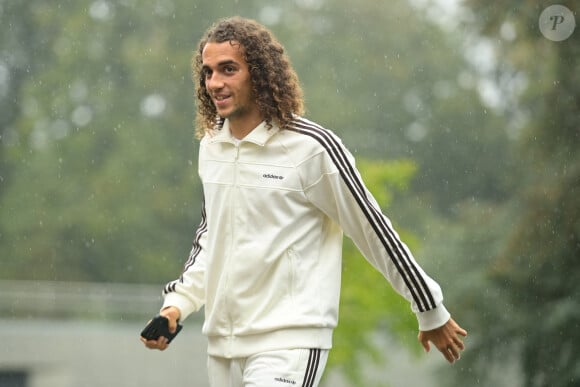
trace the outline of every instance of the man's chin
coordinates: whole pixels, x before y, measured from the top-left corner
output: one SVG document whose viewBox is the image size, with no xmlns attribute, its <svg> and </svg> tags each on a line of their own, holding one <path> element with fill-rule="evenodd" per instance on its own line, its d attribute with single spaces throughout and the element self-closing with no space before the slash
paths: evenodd
<svg viewBox="0 0 580 387">
<path fill-rule="evenodd" d="M 227 109 L 218 109 L 217 112 L 218 116 L 222 118 L 223 119 L 227 119 L 231 117 L 232 115 L 232 111 Z"/>
</svg>

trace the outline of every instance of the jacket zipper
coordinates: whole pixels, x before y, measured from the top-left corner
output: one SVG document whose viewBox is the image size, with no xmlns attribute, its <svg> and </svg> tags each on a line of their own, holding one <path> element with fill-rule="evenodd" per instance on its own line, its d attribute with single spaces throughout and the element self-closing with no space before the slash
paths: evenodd
<svg viewBox="0 0 580 387">
<path fill-rule="evenodd" d="M 230 255 L 228 258 L 228 262 L 231 258 L 232 254 L 234 250 L 235 232 L 235 221 L 236 209 L 237 201 L 235 200 L 236 196 L 236 192 L 233 192 L 231 204 L 230 209 L 230 218 L 231 220 L 230 225 L 231 229 L 230 230 L 232 238 L 232 244 L 230 247 Z M 228 295 L 225 299 L 226 307 L 229 323 L 229 332 L 230 338 L 233 338 L 233 320 L 231 312 L 232 309 L 229 304 L 230 296 L 229 298 L 230 290 L 229 282 L 230 276 L 230 272 L 228 269 L 226 280 L 227 290 L 226 294 Z M 240 148 L 240 144 L 234 144 L 235 149 L 234 160 L 234 172 L 233 189 L 234 191 L 238 189 L 238 163 Z M 230 263 L 227 267 L 231 267 Z"/>
</svg>

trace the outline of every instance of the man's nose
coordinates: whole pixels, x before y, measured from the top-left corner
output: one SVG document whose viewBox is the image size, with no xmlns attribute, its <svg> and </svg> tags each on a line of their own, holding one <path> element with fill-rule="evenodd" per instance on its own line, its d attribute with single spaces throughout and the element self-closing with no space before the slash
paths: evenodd
<svg viewBox="0 0 580 387">
<path fill-rule="evenodd" d="M 222 77 L 218 74 L 212 74 L 211 76 L 206 79 L 206 87 L 210 90 L 217 90 L 222 89 L 224 85 Z"/>
</svg>

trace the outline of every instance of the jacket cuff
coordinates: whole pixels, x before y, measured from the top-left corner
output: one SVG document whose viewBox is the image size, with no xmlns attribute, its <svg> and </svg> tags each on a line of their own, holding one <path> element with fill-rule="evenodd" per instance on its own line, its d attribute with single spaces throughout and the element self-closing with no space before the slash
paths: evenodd
<svg viewBox="0 0 580 387">
<path fill-rule="evenodd" d="M 194 306 L 189 299 L 177 293 L 169 293 L 164 296 L 164 301 L 161 309 L 172 306 L 178 308 L 180 312 L 180 317 L 179 321 L 181 322 L 185 320 L 189 315 L 195 311 L 195 307 Z"/>
<path fill-rule="evenodd" d="M 436 308 L 425 312 L 420 312 L 416 313 L 419 324 L 419 331 L 427 331 L 432 330 L 438 328 L 442 326 L 448 322 L 451 316 L 443 304 L 439 304 Z"/>
</svg>

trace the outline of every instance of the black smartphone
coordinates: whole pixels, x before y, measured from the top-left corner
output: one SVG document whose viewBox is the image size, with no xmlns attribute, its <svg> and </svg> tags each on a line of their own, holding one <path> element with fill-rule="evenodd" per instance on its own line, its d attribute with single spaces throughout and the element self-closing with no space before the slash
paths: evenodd
<svg viewBox="0 0 580 387">
<path fill-rule="evenodd" d="M 173 333 L 169 333 L 169 320 L 165 317 L 157 315 L 150 321 L 142 331 L 141 334 L 142 337 L 148 340 L 155 340 L 162 336 L 167 338 L 169 344 L 180 331 L 183 325 L 177 324 L 177 330 Z"/>
</svg>

